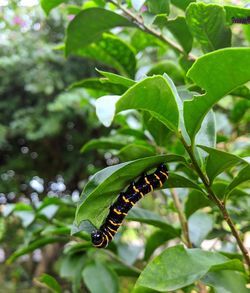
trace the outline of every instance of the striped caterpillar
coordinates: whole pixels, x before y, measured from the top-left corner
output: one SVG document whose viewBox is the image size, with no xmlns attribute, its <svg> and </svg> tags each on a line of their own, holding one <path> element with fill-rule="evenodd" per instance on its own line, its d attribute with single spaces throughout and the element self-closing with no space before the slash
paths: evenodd
<svg viewBox="0 0 250 293">
<path fill-rule="evenodd" d="M 116 201 L 111 205 L 109 213 L 106 219 L 102 225 L 99 230 L 96 230 L 91 233 L 91 237 L 93 245 L 97 248 L 105 248 L 112 239 L 121 225 L 123 220 L 129 211 L 135 204 L 138 201 L 148 193 L 154 189 L 162 187 L 164 183 L 168 177 L 168 172 L 167 167 L 162 163 L 156 170 L 153 174 L 145 174 L 136 182 L 132 182 L 127 189 L 126 192 L 121 192 Z"/>
</svg>

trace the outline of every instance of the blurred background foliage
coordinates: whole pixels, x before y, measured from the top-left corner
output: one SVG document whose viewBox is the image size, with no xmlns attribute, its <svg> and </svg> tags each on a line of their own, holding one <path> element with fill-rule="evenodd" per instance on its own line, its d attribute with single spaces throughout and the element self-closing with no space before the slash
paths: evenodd
<svg viewBox="0 0 250 293">
<path fill-rule="evenodd" d="M 112 292 L 130 292 L 140 270 L 158 247 L 170 239 L 168 233 L 163 234 L 157 225 L 147 226 L 141 218 L 138 223 L 135 216 L 122 228 L 123 236 L 118 235 L 117 241 L 110 250 L 96 251 L 90 247 L 88 233 L 79 230 L 73 225 L 76 203 L 82 190 L 90 175 L 107 166 L 142 157 L 164 152 L 184 155 L 184 148 L 170 131 L 158 121 L 146 114 L 140 115 L 132 110 L 117 116 L 111 128 L 105 128 L 97 120 L 93 103 L 97 97 L 112 92 L 118 94 L 125 92 L 124 87 L 107 84 L 99 79 L 100 75 L 95 68 L 141 79 L 144 75 L 162 74 L 166 71 L 178 86 L 182 86 L 186 80 L 185 71 L 178 62 L 174 53 L 158 40 L 139 31 L 122 30 L 113 31 L 114 35 L 104 35 L 101 42 L 66 59 L 60 47 L 64 40 L 66 26 L 83 3 L 84 9 L 102 1 L 69 1 L 69 5 L 53 9 L 47 18 L 39 4 L 31 1 L 0 1 L 0 145 L 0 210 L 2 214 L 0 221 L 0 292 L 47 292 L 46 283 L 54 286 L 53 292 L 89 292 L 91 285 L 87 281 L 98 273 L 106 280 L 111 276 Z M 217 147 L 243 157 L 249 155 L 250 145 L 247 135 L 249 127 L 249 99 L 227 96 L 214 107 L 217 127 Z M 218 210 L 195 190 L 191 191 L 182 187 L 178 191 L 187 217 L 194 215 L 205 222 L 203 238 L 197 240 L 198 247 L 204 239 L 203 246 L 219 249 L 226 254 L 242 258 Z M 167 195 L 159 192 L 157 197 L 145 199 L 140 206 L 164 217 L 173 225 L 177 236 L 179 227 L 177 212 L 168 190 Z M 229 208 L 233 218 L 243 233 L 249 232 L 250 204 L 246 188 L 237 190 L 242 197 L 232 197 Z M 233 42 L 235 46 L 247 45 L 246 34 L 240 26 L 234 26 Z M 223 173 L 215 188 L 222 191 L 238 170 L 236 166 L 233 170 Z M 181 165 L 175 165 L 176 170 L 193 180 L 198 179 Z M 208 3 L 245 5 L 248 1 L 202 1 Z M 120 51 L 109 57 L 105 52 L 106 44 L 111 44 L 109 50 L 119 47 Z M 207 214 L 194 214 L 200 207 L 205 207 Z M 177 15 L 180 11 L 173 9 L 173 15 Z M 176 241 L 174 235 L 169 242 Z M 190 292 L 192 285 L 184 292 Z M 124 51 L 129 59 L 124 59 Z"/>
</svg>

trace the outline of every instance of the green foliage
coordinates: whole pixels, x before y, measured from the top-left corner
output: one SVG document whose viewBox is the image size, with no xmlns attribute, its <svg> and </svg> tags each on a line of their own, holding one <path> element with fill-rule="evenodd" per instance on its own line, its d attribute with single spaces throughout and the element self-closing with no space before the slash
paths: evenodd
<svg viewBox="0 0 250 293">
<path fill-rule="evenodd" d="M 206 94 L 201 96 L 197 96 L 192 100 L 184 102 L 184 117 L 187 130 L 192 140 L 193 140 L 198 130 L 205 115 L 211 107 L 223 97 L 239 86 L 245 84 L 250 78 L 250 74 L 249 65 L 250 61 L 248 57 L 250 52 L 249 48 L 230 48 L 216 51 L 210 54 L 205 55 L 199 58 L 188 72 L 188 77 L 192 79 L 199 86 L 206 90 Z M 220 66 L 215 66 L 220 59 Z M 197 109 L 194 113 L 193 109 Z"/>
<path fill-rule="evenodd" d="M 250 52 L 248 47 L 249 35 L 247 26 L 233 24 L 232 19 L 249 17 L 249 9 L 230 5 L 229 0 L 220 5 L 213 1 L 206 4 L 192 0 L 153 1 L 149 0 L 105 1 L 101 0 L 75 1 L 41 1 L 42 10 L 49 16 L 46 20 L 38 7 L 23 7 L 13 0 L 8 7 L 1 7 L 5 16 L 0 22 L 3 32 L 0 54 L 0 146 L 1 156 L 0 179 L 0 210 L 3 216 L 0 220 L 0 262 L 4 258 L 7 265 L 0 267 L 0 281 L 5 292 L 41 292 L 37 286 L 53 292 L 173 292 L 198 292 L 206 286 L 207 292 L 246 292 L 248 258 L 242 246 L 248 241 L 250 209 L 249 192 L 249 110 Z M 161 163 L 167 163 L 169 178 L 161 188 L 152 192 L 131 209 L 114 239 L 105 249 L 97 249 L 92 246 L 90 234 L 94 228 L 100 227 L 120 192 L 145 172 L 152 172 Z"/>
<path fill-rule="evenodd" d="M 133 24 L 123 17 L 117 14 L 107 10 L 99 8 L 89 8 L 91 9 L 84 10 L 77 15 L 68 27 L 67 32 L 66 45 L 65 49 L 66 55 L 77 52 L 80 49 L 100 39 L 103 32 L 115 27 L 120 26 L 133 26 Z M 98 15 L 98 22 L 96 22 L 96 15 Z M 96 23 L 93 27 L 92 23 Z"/>
<path fill-rule="evenodd" d="M 220 6 L 216 5 L 206 5 L 203 3 L 192 3 L 188 8 L 186 12 L 186 17 L 187 23 L 192 33 L 201 45 L 203 51 L 206 53 L 222 48 L 226 47 L 230 47 L 231 41 L 231 32 L 229 28 L 226 24 L 226 18 L 224 9 Z"/>
<path fill-rule="evenodd" d="M 176 246 L 167 249 L 152 261 L 151 261 L 142 273 L 137 281 L 134 292 L 140 292 L 140 287 L 153 289 L 161 292 L 179 289 L 191 284 L 207 274 L 210 271 L 216 270 L 216 266 L 220 265 L 222 269 L 227 269 L 227 262 L 230 260 L 218 253 L 208 252 L 197 249 L 186 250 L 181 246 Z M 238 269 L 245 270 L 242 266 Z"/>
</svg>

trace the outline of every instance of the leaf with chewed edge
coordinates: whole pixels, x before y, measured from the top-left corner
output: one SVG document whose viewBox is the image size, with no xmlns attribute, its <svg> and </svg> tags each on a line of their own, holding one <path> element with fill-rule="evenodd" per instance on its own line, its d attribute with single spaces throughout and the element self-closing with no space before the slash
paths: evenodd
<svg viewBox="0 0 250 293">
<path fill-rule="evenodd" d="M 184 101 L 184 118 L 186 127 L 192 142 L 194 142 L 195 135 L 196 135 L 206 114 L 212 107 L 218 101 L 233 90 L 246 83 L 250 80 L 250 48 L 228 48 L 226 49 L 222 49 L 205 55 L 197 59 L 194 64 L 188 72 L 187 76 L 193 80 L 197 85 L 203 88 L 206 92 L 204 95 L 196 96 L 191 100 Z M 220 60 L 220 66 L 218 66 L 218 60 Z"/>
</svg>

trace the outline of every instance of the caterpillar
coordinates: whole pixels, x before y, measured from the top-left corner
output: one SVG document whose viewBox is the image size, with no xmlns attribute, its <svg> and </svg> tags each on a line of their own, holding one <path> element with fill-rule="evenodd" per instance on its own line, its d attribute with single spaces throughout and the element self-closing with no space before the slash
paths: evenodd
<svg viewBox="0 0 250 293">
<path fill-rule="evenodd" d="M 125 192 L 121 192 L 118 197 L 116 201 L 110 206 L 109 214 L 104 222 L 98 230 L 94 230 L 91 234 L 91 238 L 93 245 L 97 248 L 105 248 L 112 240 L 117 231 L 121 225 L 123 220 L 126 216 L 128 212 L 136 203 L 138 201 L 151 191 L 157 188 L 162 187 L 164 183 L 168 178 L 168 169 L 164 164 L 160 164 L 154 173 L 148 175 L 145 173 L 137 182 L 133 181 L 129 186 Z"/>
</svg>

